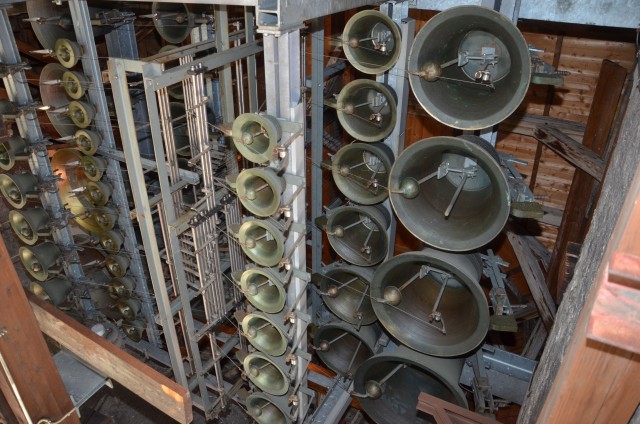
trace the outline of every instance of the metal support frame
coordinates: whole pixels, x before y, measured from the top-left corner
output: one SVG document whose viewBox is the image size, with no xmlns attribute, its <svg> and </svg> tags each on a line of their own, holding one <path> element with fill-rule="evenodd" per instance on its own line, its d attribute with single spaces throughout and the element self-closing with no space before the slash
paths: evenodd
<svg viewBox="0 0 640 424">
<path fill-rule="evenodd" d="M 324 398 L 310 419 L 310 424 L 338 424 L 350 405 L 351 401 L 351 390 L 345 386 L 348 382 L 343 380 L 338 377 L 331 379 L 316 373 L 309 373 L 309 380 L 323 387 L 328 387 L 328 390 Z"/>
<path fill-rule="evenodd" d="M 492 396 L 495 396 L 508 402 L 513 402 L 517 404 L 522 404 L 525 398 L 530 381 L 537 362 L 532 360 L 486 344 L 473 355 L 466 360 L 460 379 L 461 384 L 473 387 L 477 386 L 482 388 L 482 394 L 474 393 L 476 400 L 476 411 L 481 412 L 493 409 L 499 401 Z"/>
<path fill-rule="evenodd" d="M 24 70 L 3 78 L 5 88 L 9 99 L 19 107 L 28 107 L 15 119 L 20 134 L 33 149 L 28 161 L 32 173 L 37 176 L 40 181 L 52 181 L 55 177 L 47 152 L 35 147 L 39 143 L 45 143 L 35 109 L 32 108 L 33 102 Z M 12 30 L 6 7 L 0 6 L 0 63 L 4 65 L 17 65 L 21 63 L 21 57 Z M 64 207 L 64 203 L 56 190 L 45 190 L 40 192 L 40 199 L 44 208 L 47 209 L 52 219 L 66 222 L 67 215 Z M 52 232 L 53 241 L 69 254 L 75 254 L 74 241 L 70 226 L 66 225 L 61 227 L 56 227 Z M 85 278 L 82 266 L 74 261 L 66 262 L 64 267 L 67 275 L 74 284 L 81 284 Z M 81 303 L 85 312 L 92 312 L 92 306 L 91 301 L 85 301 Z"/>
<path fill-rule="evenodd" d="M 407 67 L 407 62 L 410 49 L 413 43 L 415 32 L 415 20 L 408 18 L 409 9 L 407 2 L 388 1 L 380 6 L 382 12 L 388 14 L 399 27 L 401 32 L 400 55 L 396 64 L 386 73 L 377 76 L 377 81 L 387 84 L 394 89 L 397 99 L 397 116 L 394 128 L 390 135 L 383 142 L 389 146 L 395 158 L 404 150 L 409 92 L 410 87 L 408 79 L 404 77 Z M 397 223 L 388 197 L 383 203 L 389 212 L 391 220 L 387 233 L 389 240 L 387 259 L 393 258 L 394 254 Z"/>
<path fill-rule="evenodd" d="M 227 355 L 217 346 L 215 326 L 227 317 L 235 301 L 226 304 L 222 265 L 217 240 L 219 233 L 217 214 L 224 210 L 230 214 L 227 224 L 240 218 L 237 202 L 222 205 L 215 186 L 207 118 L 204 106 L 207 101 L 203 73 L 208 70 L 228 67 L 231 63 L 262 50 L 257 42 L 233 48 L 219 49 L 217 53 L 194 60 L 190 49 L 184 49 L 178 66 L 167 70 L 155 58 L 151 61 L 121 59 L 110 59 L 109 66 L 119 124 L 123 132 L 125 156 L 131 179 L 142 181 L 143 171 L 140 161 L 127 81 L 127 72 L 141 73 L 144 81 L 146 104 L 154 148 L 156 169 L 160 191 L 160 200 L 157 207 L 163 226 L 167 261 L 170 266 L 171 284 L 167 287 L 163 270 L 163 261 L 153 223 L 149 195 L 144 185 L 135 185 L 132 189 L 153 285 L 158 304 L 158 314 L 164 330 L 172 367 L 177 380 L 182 385 L 198 392 L 193 395 L 195 405 L 202 408 L 208 418 L 216 416 L 218 409 L 224 407 L 226 402 L 225 387 L 219 362 Z M 202 198 L 187 212 L 183 212 L 183 202 L 180 195 L 175 189 L 183 178 L 178 170 L 172 125 L 168 99 L 167 86 L 181 81 L 185 95 L 186 119 L 192 153 L 192 162 L 197 162 L 201 173 Z M 192 298 L 201 294 L 207 322 L 201 324 L 194 321 L 190 303 Z M 187 368 L 184 363 L 174 319 L 175 312 L 179 314 L 186 351 Z M 206 40 L 199 43 L 199 48 L 229 39 L 218 31 L 216 41 Z M 222 108 L 224 117 L 233 114 L 233 103 Z M 243 260 L 231 258 L 232 267 L 242 268 Z M 216 9 L 216 16 L 225 21 L 225 9 Z M 200 346 L 199 341 L 205 337 L 210 338 L 206 348 Z M 224 24 L 217 23 L 218 29 L 226 28 Z M 169 300 L 170 292 L 175 299 Z M 218 393 L 214 397 L 210 390 Z"/>
<path fill-rule="evenodd" d="M 305 123 L 305 106 L 302 95 L 301 56 L 300 30 L 295 30 L 278 36 L 264 34 L 264 45 L 265 77 L 272 82 L 266 85 L 266 112 L 271 115 L 298 124 L 301 128 Z M 297 187 L 288 183 L 283 198 L 291 198 L 291 219 L 292 223 L 285 245 L 285 251 L 290 252 L 289 258 L 291 269 L 294 270 L 288 287 L 287 303 L 296 317 L 292 339 L 295 345 L 291 348 L 296 350 L 296 355 L 300 356 L 307 351 L 306 331 L 308 323 L 303 317 L 307 316 L 307 300 L 306 291 L 307 281 L 299 277 L 306 272 L 306 245 L 305 241 L 306 223 L 305 196 L 296 195 Z M 290 140 L 284 173 L 299 177 L 301 181 L 305 181 L 305 158 L 304 131 L 295 133 L 283 128 L 282 140 Z M 309 400 L 306 391 L 306 366 L 307 360 L 296 360 L 294 385 L 299 388 L 296 394 L 298 401 L 294 421 L 302 422 L 308 410 Z"/>
<path fill-rule="evenodd" d="M 109 108 L 106 100 L 91 22 L 91 18 L 86 0 L 69 0 L 69 6 L 74 25 L 77 40 L 83 47 L 82 63 L 84 72 L 91 82 L 87 94 L 91 102 L 96 108 L 96 115 L 94 121 L 96 129 L 101 135 L 103 140 L 101 145 L 101 149 L 115 149 L 116 147 L 109 112 Z M 113 189 L 112 196 L 113 202 L 118 211 L 118 225 L 125 236 L 124 243 L 124 249 L 130 259 L 130 273 L 136 281 L 136 289 L 140 294 L 142 306 L 142 313 L 147 322 L 147 333 L 150 341 L 157 346 L 161 344 L 158 331 L 154 321 L 154 309 L 151 296 L 149 292 L 136 237 L 130 218 L 127 195 L 120 165 L 116 160 L 108 159 L 106 174 L 112 184 Z"/>
</svg>

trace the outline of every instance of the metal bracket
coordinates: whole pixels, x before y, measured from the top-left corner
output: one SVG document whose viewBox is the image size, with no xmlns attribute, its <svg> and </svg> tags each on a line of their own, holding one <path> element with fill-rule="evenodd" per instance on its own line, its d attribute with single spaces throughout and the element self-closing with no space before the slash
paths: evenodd
<svg viewBox="0 0 640 424">
<path fill-rule="evenodd" d="M 471 386 L 474 390 L 474 397 L 476 401 L 476 411 L 481 413 L 486 412 L 493 412 L 502 402 L 494 397 L 518 404 L 522 404 L 524 399 L 537 362 L 486 344 L 473 355 L 467 358 L 460 379 L 460 383 L 467 386 Z"/>
<path fill-rule="evenodd" d="M 494 314 L 491 318 L 491 326 L 492 330 L 513 332 L 517 331 L 517 325 L 510 302 L 507 296 L 505 282 L 506 276 L 500 268 L 510 265 L 498 256 L 494 255 L 493 251 L 489 249 L 486 255 L 480 255 L 483 262 L 483 274 L 490 279 L 492 286 L 490 293 L 490 299 L 494 310 Z"/>
</svg>

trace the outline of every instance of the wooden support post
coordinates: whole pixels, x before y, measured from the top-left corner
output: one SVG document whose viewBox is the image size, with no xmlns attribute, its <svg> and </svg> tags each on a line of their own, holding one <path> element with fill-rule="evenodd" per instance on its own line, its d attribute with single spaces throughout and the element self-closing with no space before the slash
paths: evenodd
<svg viewBox="0 0 640 424">
<path fill-rule="evenodd" d="M 116 381 L 178 422 L 186 424 L 192 422 L 192 403 L 189 391 L 120 349 L 52 306 L 29 293 L 28 298 L 36 318 L 40 326 L 40 330 L 59 343 L 66 349 L 103 375 Z"/>
<path fill-rule="evenodd" d="M 8 376 L 0 366 L 0 389 L 20 423 L 27 422 L 19 403 L 20 398 L 31 421 L 36 422 L 40 419 L 47 418 L 53 421 L 58 420 L 74 409 L 73 405 L 49 351 L 30 306 L 3 239 L 0 236 L 0 268 L 4 270 L 0 291 L 0 352 L 9 372 Z M 76 413 L 72 412 L 63 422 L 67 424 L 80 422 Z M 15 390 L 10 384 L 13 379 Z"/>
<path fill-rule="evenodd" d="M 636 281 L 640 274 L 640 265 L 634 258 L 630 267 L 627 258 L 640 256 L 640 171 L 636 174 L 630 189 L 596 277 L 580 315 L 572 338 L 537 422 L 542 423 L 583 422 L 598 423 L 627 423 L 640 403 L 640 387 L 637 383 L 637 377 L 640 373 L 640 356 L 637 339 L 639 286 Z M 632 278 L 620 277 L 621 273 Z M 616 298 L 612 306 L 612 294 Z M 618 287 L 612 292 L 612 285 Z"/>
<path fill-rule="evenodd" d="M 600 183 L 604 175 L 605 167 L 605 163 L 601 157 L 588 148 L 574 140 L 559 129 L 548 125 L 537 127 L 534 133 L 535 138 L 575 167 L 590 175 Z"/>
<path fill-rule="evenodd" d="M 559 274 L 560 265 L 564 260 L 568 242 L 582 243 L 596 202 L 589 207 L 591 198 L 597 187 L 596 181 L 589 175 L 578 169 L 574 175 L 565 210 L 552 255 L 550 270 L 547 276 L 547 286 L 557 299 L 561 298 L 562 278 Z M 608 149 L 608 144 L 614 142 L 615 134 L 610 138 L 610 130 L 618 112 L 620 100 L 627 75 L 625 68 L 610 61 L 604 60 L 601 68 L 600 75 L 596 88 L 583 140 L 583 146 L 588 148 L 601 157 Z M 606 164 L 610 158 L 604 157 Z"/>
<path fill-rule="evenodd" d="M 626 424 L 640 401 L 640 387 L 637 383 L 637 377 L 640 373 L 640 359 L 638 355 L 586 338 L 594 304 L 611 254 L 618 251 L 635 256 L 640 255 L 638 229 L 622 228 L 620 223 L 627 221 L 640 193 L 640 176 L 637 172 L 640 166 L 640 91 L 634 88 L 620 129 L 620 133 L 602 189 L 602 197 L 593 215 L 593 223 L 583 243 L 573 279 L 564 295 L 555 323 L 533 377 L 530 389 L 520 411 L 518 422 L 522 424 L 545 423 L 589 423 Z M 620 241 L 626 233 L 635 244 L 635 250 L 624 248 Z M 637 86 L 638 79 L 634 78 L 633 85 Z M 637 315 L 637 309 L 632 309 Z"/>
<path fill-rule="evenodd" d="M 539 311 L 540 316 L 547 331 L 550 331 L 554 321 L 556 313 L 556 306 L 549 292 L 545 283 L 544 275 L 539 265 L 536 257 L 531 250 L 523 237 L 509 231 L 507 235 L 521 267 L 535 303 Z"/>
</svg>

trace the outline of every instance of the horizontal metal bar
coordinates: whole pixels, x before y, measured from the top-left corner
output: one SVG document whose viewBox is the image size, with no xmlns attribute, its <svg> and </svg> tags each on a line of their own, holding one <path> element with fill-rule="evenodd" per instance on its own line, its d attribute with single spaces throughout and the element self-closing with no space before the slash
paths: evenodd
<svg viewBox="0 0 640 424">
<path fill-rule="evenodd" d="M 538 0 L 536 1 L 522 1 L 520 7 L 519 18 L 558 22 L 629 28 L 637 28 L 640 21 L 640 9 L 637 4 L 637 0 L 620 0 L 613 2 L 603 2 L 599 0 L 582 0 L 578 2 L 559 2 L 555 0 Z M 410 0 L 409 7 L 413 8 L 431 10 L 442 10 L 457 6 L 482 4 L 481 0 Z"/>
<path fill-rule="evenodd" d="M 188 77 L 190 70 L 195 63 L 200 64 L 210 71 L 244 58 L 261 52 L 263 48 L 260 40 L 252 42 L 201 58 L 194 63 L 190 63 L 163 71 L 157 64 L 145 64 L 143 73 L 147 87 L 156 90 L 156 91 L 177 83 Z"/>
<path fill-rule="evenodd" d="M 328 66 L 324 68 L 323 75 L 323 79 L 326 80 L 343 71 L 346 67 L 346 61 L 339 61 L 335 63 Z M 306 87 L 311 88 L 312 82 L 310 76 L 306 81 Z"/>
<path fill-rule="evenodd" d="M 185 180 L 189 184 L 195 185 L 200 183 L 200 179 L 199 174 L 195 172 L 183 169 L 179 169 L 179 174 L 181 179 Z M 124 152 L 118 150 L 102 148 L 98 151 L 108 158 L 117 160 L 121 162 L 125 162 Z M 157 169 L 157 165 L 155 161 L 148 159 L 140 157 L 139 161 L 143 169 L 147 171 Z"/>
<path fill-rule="evenodd" d="M 188 55 L 194 55 L 200 52 L 215 48 L 215 35 L 214 37 L 200 42 L 179 47 L 175 49 L 163 52 L 145 58 L 141 61 L 148 63 L 166 63 Z M 245 30 L 238 30 L 229 34 L 229 41 L 232 42 L 237 40 L 244 39 Z"/>
<path fill-rule="evenodd" d="M 171 186 L 170 188 L 170 192 L 173 193 L 187 186 L 192 184 L 192 183 L 186 180 L 181 180 Z M 153 207 L 162 201 L 162 196 L 160 193 L 156 195 L 149 199 L 149 203 L 150 207 Z"/>
</svg>

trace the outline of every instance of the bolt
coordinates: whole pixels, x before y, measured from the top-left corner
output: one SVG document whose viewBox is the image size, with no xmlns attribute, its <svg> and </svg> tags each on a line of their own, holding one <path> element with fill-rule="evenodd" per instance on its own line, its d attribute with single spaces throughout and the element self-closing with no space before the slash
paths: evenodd
<svg viewBox="0 0 640 424">
<path fill-rule="evenodd" d="M 6 328 L 7 327 L 3 327 L 1 328 L 0 329 L 0 338 L 5 336 L 8 332 Z"/>
</svg>

